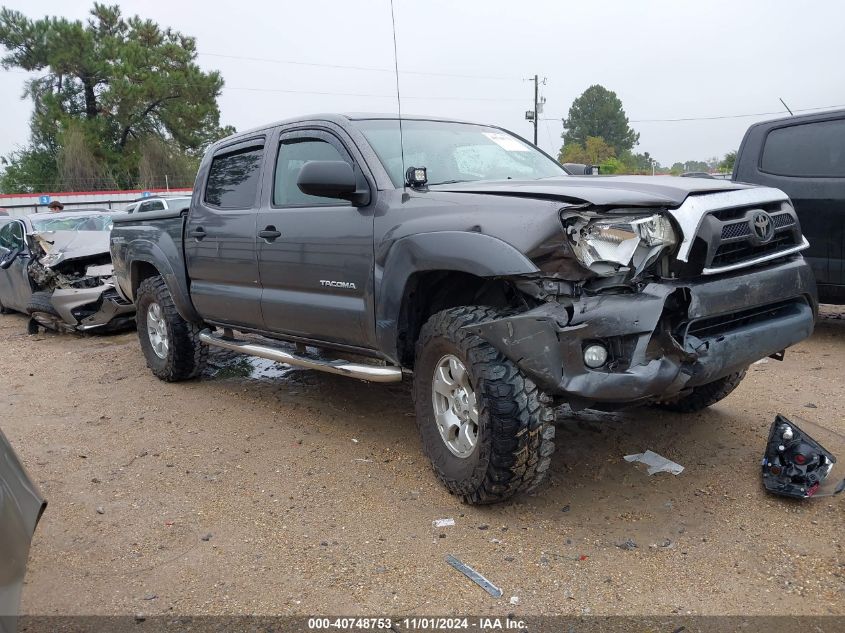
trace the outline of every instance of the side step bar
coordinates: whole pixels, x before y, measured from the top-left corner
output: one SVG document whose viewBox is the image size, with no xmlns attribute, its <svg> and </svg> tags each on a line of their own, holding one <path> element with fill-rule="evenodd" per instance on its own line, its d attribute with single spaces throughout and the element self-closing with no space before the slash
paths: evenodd
<svg viewBox="0 0 845 633">
<path fill-rule="evenodd" d="M 237 352 L 299 367 L 352 377 L 372 382 L 397 382 L 402 380 L 402 370 L 398 367 L 361 364 L 352 363 L 344 360 L 319 360 L 295 354 L 279 348 L 248 342 L 241 341 L 221 335 L 206 329 L 199 333 L 200 341 L 206 344 Z"/>
</svg>

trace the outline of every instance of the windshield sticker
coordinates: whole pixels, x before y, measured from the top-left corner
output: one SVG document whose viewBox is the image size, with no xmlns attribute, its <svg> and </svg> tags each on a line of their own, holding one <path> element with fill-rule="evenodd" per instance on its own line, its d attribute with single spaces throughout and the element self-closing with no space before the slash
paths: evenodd
<svg viewBox="0 0 845 633">
<path fill-rule="evenodd" d="M 529 152 L 530 148 L 512 136 L 502 133 L 483 133 L 486 137 L 507 151 L 512 152 Z"/>
</svg>

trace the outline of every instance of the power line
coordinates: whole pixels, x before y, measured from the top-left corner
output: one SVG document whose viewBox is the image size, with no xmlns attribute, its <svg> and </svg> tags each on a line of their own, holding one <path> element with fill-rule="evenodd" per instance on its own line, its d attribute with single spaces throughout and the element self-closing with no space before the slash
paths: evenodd
<svg viewBox="0 0 845 633">
<path fill-rule="evenodd" d="M 662 119 L 632 119 L 628 123 L 678 122 L 720 120 L 746 118 L 764 116 L 771 116 L 783 114 L 792 114 L 787 110 L 781 110 L 777 111 L 727 115 L 723 115 L 696 117 L 686 117 Z M 845 107 L 845 103 L 836 105 L 822 106 L 792 110 L 792 112 L 806 112 L 823 110 L 841 108 Z M 562 118 L 546 118 L 542 120 L 562 122 Z"/>
<path fill-rule="evenodd" d="M 630 123 L 672 122 L 716 120 L 745 118 L 763 116 L 772 116 L 782 114 L 792 113 L 787 110 L 781 110 L 777 111 L 753 113 L 730 115 L 725 115 L 698 117 L 688 117 L 665 119 L 647 119 L 631 120 Z M 804 112 L 845 107 L 845 104 L 823 106 L 793 110 L 793 112 Z"/>
<path fill-rule="evenodd" d="M 273 92 L 289 94 L 305 94 L 321 96 L 337 96 L 394 99 L 396 95 L 386 94 L 358 93 L 350 93 L 326 91 L 316 91 L 255 87 L 235 87 L 223 86 L 222 90 L 265 92 Z M 684 122 L 716 120 L 723 120 L 789 114 L 786 110 L 739 114 L 695 117 L 686 117 L 659 119 L 632 119 L 629 123 L 651 123 Z M 521 102 L 523 99 L 490 97 L 440 96 L 423 96 L 403 95 L 404 99 L 418 100 L 449 101 L 513 102 Z M 798 109 L 792 112 L 807 112 L 841 108 L 845 108 L 845 104 L 839 104 Z M 10 69 L 0 69 L 4 72 L 9 73 L 31 75 L 33 71 L 25 71 Z M 190 86 L 188 82 L 170 81 L 162 82 L 177 86 Z M 539 120 L 562 122 L 562 118 L 543 117 Z M 472 78 L 484 78 L 483 76 L 467 75 L 448 75 Z M 387 72 L 396 72 L 389 69 L 383 69 Z M 437 74 L 435 73 L 415 73 L 419 74 Z M 338 66 L 338 68 L 356 68 Z M 410 71 L 398 71 L 401 73 Z M 38 79 L 43 77 L 34 77 Z"/>
<path fill-rule="evenodd" d="M 337 92 L 310 91 L 267 88 L 239 87 L 230 87 L 224 86 L 221 90 L 257 91 L 255 92 L 275 92 L 295 94 L 305 94 L 331 96 L 339 96 L 396 99 L 396 94 L 341 93 Z M 515 102 L 520 101 L 521 103 L 522 99 L 506 99 L 490 97 L 468 97 L 462 96 L 458 97 L 436 96 L 416 96 L 403 94 L 401 99 L 424 100 L 467 101 Z"/>
<path fill-rule="evenodd" d="M 351 93 L 328 91 L 316 91 L 276 88 L 254 87 L 232 87 L 223 85 L 221 91 L 238 91 L 269 92 L 289 94 L 302 94 L 322 96 L 336 96 L 391 99 L 395 99 L 395 94 L 355 93 Z M 446 96 L 423 96 L 403 95 L 403 99 L 420 100 L 447 101 L 476 101 L 499 102 L 521 102 L 523 99 L 490 97 Z M 172 80 L 158 80 L 162 84 L 172 86 L 191 86 L 192 84 L 188 82 Z M 26 71 L 4 70 L 6 72 L 24 74 L 31 74 Z M 43 77 L 34 77 L 37 79 L 44 78 Z"/>
<path fill-rule="evenodd" d="M 199 56 L 215 57 L 236 60 L 312 67 L 376 72 L 395 73 L 394 69 L 387 67 L 330 64 L 270 58 L 243 56 L 206 52 L 197 52 Z M 508 80 L 519 80 L 515 77 L 483 75 L 453 73 L 426 71 L 399 70 L 399 74 L 447 77 L 470 79 Z"/>
</svg>

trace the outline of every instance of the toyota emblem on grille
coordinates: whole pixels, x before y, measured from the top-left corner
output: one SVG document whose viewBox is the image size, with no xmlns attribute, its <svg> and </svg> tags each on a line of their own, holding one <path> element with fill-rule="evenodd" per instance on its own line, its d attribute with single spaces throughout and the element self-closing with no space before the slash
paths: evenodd
<svg viewBox="0 0 845 633">
<path fill-rule="evenodd" d="M 761 243 L 765 243 L 771 240 L 774 234 L 774 224 L 770 215 L 762 210 L 758 210 L 753 213 L 750 220 L 751 227 L 755 236 Z"/>
</svg>

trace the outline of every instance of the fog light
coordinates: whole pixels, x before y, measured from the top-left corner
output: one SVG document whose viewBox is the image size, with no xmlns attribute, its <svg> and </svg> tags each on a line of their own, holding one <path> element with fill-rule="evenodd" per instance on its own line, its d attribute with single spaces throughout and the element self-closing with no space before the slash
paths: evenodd
<svg viewBox="0 0 845 633">
<path fill-rule="evenodd" d="M 603 345 L 597 344 L 591 344 L 584 351 L 584 361 L 587 366 L 591 368 L 598 368 L 602 366 L 606 363 L 608 356 L 607 350 Z"/>
</svg>

